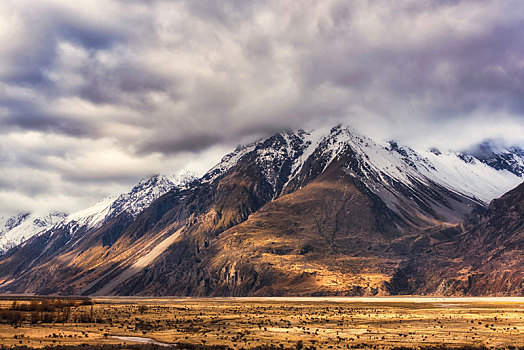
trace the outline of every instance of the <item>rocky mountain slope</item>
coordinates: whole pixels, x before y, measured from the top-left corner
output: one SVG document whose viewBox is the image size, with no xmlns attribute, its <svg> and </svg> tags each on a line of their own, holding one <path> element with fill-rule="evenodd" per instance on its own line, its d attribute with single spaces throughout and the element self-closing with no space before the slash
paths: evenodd
<svg viewBox="0 0 524 350">
<path fill-rule="evenodd" d="M 330 130 L 286 132 L 238 148 L 202 177 L 172 188 L 155 200 L 143 202 L 142 210 L 111 210 L 112 203 L 104 203 L 90 216 L 88 211 L 77 216 L 83 218 L 64 222 L 10 251 L 0 259 L 0 291 L 21 293 L 201 295 L 371 295 L 407 292 L 437 293 L 443 289 L 432 288 L 422 269 L 412 267 L 414 261 L 429 261 L 431 251 L 465 238 L 463 219 L 483 213 L 489 202 L 522 182 L 522 173 L 517 169 L 524 159 L 515 149 L 511 156 L 512 161 L 494 163 L 465 152 L 416 151 L 393 142 L 377 142 L 340 125 Z M 142 198 L 128 193 L 120 203 L 135 203 L 131 198 Z M 75 235 L 84 222 L 89 222 L 89 229 Z M 516 289 L 509 288 L 503 293 L 512 294 Z M 414 260 L 415 255 L 427 260 Z"/>
<path fill-rule="evenodd" d="M 54 231 L 67 230 L 72 237 L 78 232 L 84 232 L 95 229 L 122 213 L 126 212 L 132 217 L 136 217 L 142 210 L 146 208 L 156 199 L 176 186 L 183 186 L 194 180 L 194 176 L 187 174 L 183 176 L 156 175 L 142 180 L 128 192 L 115 197 L 107 197 L 88 208 L 69 215 L 62 213 L 53 212 L 44 216 L 27 213 L 7 218 L 0 218 L 0 256 L 12 248 L 35 236 L 42 234 L 47 231 Z"/>
<path fill-rule="evenodd" d="M 395 274 L 389 286 L 392 293 L 399 294 L 473 295 L 520 295 L 524 295 L 524 183 L 499 198 L 492 201 L 487 211 L 482 215 L 470 218 L 466 223 L 463 232 L 441 242 L 425 242 L 425 250 L 413 250 L 410 258 Z"/>
</svg>

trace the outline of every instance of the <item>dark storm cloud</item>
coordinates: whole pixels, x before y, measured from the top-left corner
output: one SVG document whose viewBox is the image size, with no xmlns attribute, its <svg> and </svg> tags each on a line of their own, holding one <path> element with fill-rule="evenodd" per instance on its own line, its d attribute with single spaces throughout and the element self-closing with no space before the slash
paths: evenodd
<svg viewBox="0 0 524 350">
<path fill-rule="evenodd" d="M 422 110 L 410 110 L 414 115 L 408 115 L 406 119 L 411 119 L 418 114 L 431 120 L 456 119 L 479 108 L 490 110 L 506 108 L 514 112 L 516 118 L 522 118 L 524 110 L 521 98 L 524 86 L 522 59 L 524 55 L 524 19 L 506 22 L 501 17 L 501 21 L 487 26 L 485 30 L 465 36 L 451 30 L 446 34 L 436 33 L 415 45 L 399 42 L 388 42 L 388 38 L 384 37 L 383 46 L 369 48 L 365 44 L 359 49 L 359 43 L 349 40 L 336 45 L 330 40 L 332 32 L 324 33 L 325 39 L 312 55 L 306 57 L 303 72 L 307 88 L 313 89 L 324 84 L 332 84 L 342 89 L 354 92 L 357 98 L 350 102 L 356 104 L 362 103 L 368 109 L 386 116 L 393 116 L 404 108 L 411 108 L 419 103 Z M 367 102 L 368 94 L 373 96 Z M 338 16 L 334 13 L 335 21 Z"/>
<path fill-rule="evenodd" d="M 138 108 L 142 106 L 153 107 L 148 101 L 147 94 L 156 92 L 169 93 L 172 99 L 176 99 L 175 78 L 169 79 L 156 72 L 151 72 L 141 67 L 128 64 L 108 69 L 95 63 L 91 65 L 86 65 L 81 71 L 82 75 L 89 78 L 84 84 L 73 92 L 80 97 L 96 104 L 105 104 L 109 103 L 122 104 L 132 104 Z M 134 96 L 131 100 L 129 96 Z"/>
<path fill-rule="evenodd" d="M 209 134 L 188 134 L 183 137 L 173 138 L 166 137 L 155 140 L 150 140 L 140 146 L 139 151 L 141 154 L 153 152 L 159 152 L 169 154 L 185 151 L 198 151 L 224 141 L 219 135 Z"/>
<path fill-rule="evenodd" d="M 18 43 L 2 57 L 4 64 L 10 64 L 12 69 L 0 75 L 3 81 L 33 85 L 41 84 L 46 82 L 45 70 L 56 60 L 56 46 L 59 41 L 63 40 L 78 44 L 87 49 L 95 51 L 111 47 L 114 43 L 125 41 L 125 36 L 117 26 L 110 26 L 106 23 L 102 23 L 93 18 L 87 18 L 77 9 L 49 2 L 31 3 L 21 2 L 8 7 L 5 15 L 23 22 L 19 38 L 8 38 Z"/>
<path fill-rule="evenodd" d="M 78 23 L 71 19 L 72 21 L 57 28 L 57 37 L 80 45 L 90 50 L 101 50 L 110 48 L 112 45 L 125 39 L 126 38 L 114 29 L 102 28 L 97 27 L 95 23 Z"/>
<path fill-rule="evenodd" d="M 94 104 L 129 107 L 141 111 L 151 130 L 150 140 L 136 140 L 141 152 L 188 149 L 198 150 L 228 138 L 238 138 L 254 124 L 262 131 L 282 127 L 299 127 L 323 118 L 345 119 L 352 108 L 391 118 L 453 119 L 476 110 L 507 110 L 518 116 L 522 114 L 522 61 L 524 21 L 519 17 L 506 18 L 504 10 L 523 7 L 516 2 L 504 2 L 498 16 L 490 13 L 493 3 L 481 4 L 469 1 L 431 1 L 390 3 L 361 1 L 351 2 L 302 3 L 294 6 L 276 2 L 255 3 L 242 1 L 166 2 L 157 1 L 146 7 L 139 6 L 136 14 L 125 16 L 118 12 L 126 9 L 122 2 L 114 9 L 116 18 L 104 19 L 103 9 L 88 13 L 55 4 L 40 7 L 47 15 L 42 29 L 30 23 L 30 30 L 44 30 L 39 36 L 44 42 L 25 53 L 24 68 L 6 82 L 38 85 L 39 92 L 48 97 L 77 97 Z M 73 135 L 96 136 L 92 122 L 72 124 L 43 114 L 40 121 L 35 113 L 26 113 L 15 105 L 9 105 L 10 118 L 3 124 L 30 128 L 42 128 Z M 163 141 L 173 147 L 152 147 L 166 137 L 162 125 L 169 119 L 183 130 L 178 139 Z M 198 118 L 198 124 L 215 125 L 214 130 L 206 130 L 203 142 L 184 140 L 196 126 L 189 118 Z M 267 90 L 277 88 L 283 83 L 296 85 L 291 96 L 266 96 Z M 270 105 L 265 114 L 251 111 L 244 104 L 255 101 L 252 108 L 263 108 L 280 98 L 290 99 L 279 108 Z M 66 44 L 79 51 L 80 57 L 63 57 L 59 44 Z M 164 10 L 173 12 L 173 24 L 162 18 Z M 151 61 L 150 55 L 164 56 L 158 64 Z M 237 125 L 240 119 L 251 119 L 250 125 Z M 219 124 L 230 128 L 230 135 L 218 128 Z M 450 15 L 459 24 L 445 22 Z M 36 112 L 42 107 L 37 104 L 31 108 Z M 477 14 L 468 18 L 468 9 Z M 69 83 L 69 78 L 80 80 L 74 84 Z M 34 11 L 29 11 L 28 19 L 35 16 Z M 255 103 L 266 98 L 259 107 Z M 478 19 L 486 22 L 479 26 Z"/>
<path fill-rule="evenodd" d="M 232 145 L 289 128 L 306 128 L 345 122 L 381 136 L 427 147 L 431 144 L 443 148 L 463 148 L 489 138 L 505 143 L 524 143 L 524 3 L 518 0 L 488 1 L 457 0 L 347 1 L 139 1 L 95 0 L 81 4 L 67 0 L 42 1 L 8 0 L 0 2 L 0 146 L 2 152 L 0 170 L 3 191 L 11 188 L 14 196 L 35 192 L 26 179 L 16 186 L 16 177 L 28 179 L 37 171 L 42 180 L 56 182 L 48 191 L 62 194 L 68 191 L 85 198 L 86 184 L 91 182 L 93 193 L 109 193 L 109 183 L 127 183 L 153 172 L 175 171 L 196 153 L 217 152 L 215 156 L 206 155 L 206 162 L 219 159 L 223 151 Z"/>
<path fill-rule="evenodd" d="M 24 106 L 18 108 L 16 112 L 8 115 L 4 118 L 0 119 L 0 128 L 4 130 L 14 130 L 19 129 L 29 131 L 40 131 L 48 133 L 58 133 L 81 137 L 96 136 L 96 129 L 85 122 L 67 118 L 66 116 L 46 114 L 42 111 L 33 109 L 32 106 Z M 7 106 L 12 108 L 18 104 L 14 103 L 12 104 L 7 104 Z"/>
</svg>

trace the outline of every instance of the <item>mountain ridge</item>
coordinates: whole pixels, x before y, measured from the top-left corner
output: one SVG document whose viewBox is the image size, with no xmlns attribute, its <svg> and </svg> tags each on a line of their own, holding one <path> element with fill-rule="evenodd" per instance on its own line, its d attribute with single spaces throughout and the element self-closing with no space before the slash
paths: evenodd
<svg viewBox="0 0 524 350">
<path fill-rule="evenodd" d="M 65 218 L 68 214 L 57 212 L 52 212 L 43 216 L 30 213 L 25 213 L 6 218 L 0 218 L 0 255 L 10 249 L 24 242 L 24 241 L 37 234 L 48 229 Z"/>
<path fill-rule="evenodd" d="M 5 225 L 0 220 L 0 256 L 8 250 L 47 230 L 57 230 L 68 229 L 72 237 L 77 233 L 93 229 L 116 217 L 121 213 L 126 212 L 135 217 L 156 199 L 171 189 L 176 186 L 185 186 L 195 179 L 194 175 L 188 173 L 180 176 L 170 175 L 156 175 L 143 179 L 128 192 L 117 196 L 108 196 L 89 207 L 71 214 L 53 212 L 44 216 L 39 216 L 29 213 L 25 213 L 4 219 Z M 29 227 L 27 219 L 35 223 L 33 227 Z M 27 224 L 20 227 L 21 223 Z M 12 221 L 15 225 L 9 225 Z"/>
<path fill-rule="evenodd" d="M 481 161 L 467 162 L 457 153 L 444 153 L 433 151 L 416 151 L 393 142 L 378 142 L 359 134 L 350 128 L 339 125 L 323 134 L 303 131 L 277 133 L 273 136 L 236 149 L 203 176 L 179 187 L 174 187 L 150 202 L 135 216 L 123 210 L 72 242 L 67 228 L 36 237 L 0 258 L 0 291 L 48 293 L 95 294 L 100 291 L 117 294 L 208 295 L 370 295 L 405 292 L 394 280 L 402 281 L 399 271 L 409 267 L 410 255 L 446 243 L 462 234 L 461 225 L 465 217 L 483 209 L 488 201 L 522 182 L 522 177 L 505 169 L 496 169 Z M 176 233 L 180 235 L 144 267 L 108 291 L 104 287 Z M 37 259 L 29 259 L 34 252 L 41 252 Z"/>
</svg>

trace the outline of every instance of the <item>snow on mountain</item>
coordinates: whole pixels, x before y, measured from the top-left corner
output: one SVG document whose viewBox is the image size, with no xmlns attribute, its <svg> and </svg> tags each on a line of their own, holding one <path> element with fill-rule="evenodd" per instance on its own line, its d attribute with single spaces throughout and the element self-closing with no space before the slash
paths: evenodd
<svg viewBox="0 0 524 350">
<path fill-rule="evenodd" d="M 63 227 L 68 227 L 72 236 L 81 228 L 93 228 L 101 224 L 108 215 L 109 215 L 112 203 L 115 201 L 116 197 L 112 196 L 109 196 L 96 203 L 92 206 L 74 213 L 68 216 L 61 222 L 56 226 Z"/>
<path fill-rule="evenodd" d="M 261 141 L 254 142 L 246 145 L 240 145 L 232 152 L 224 156 L 219 163 L 212 168 L 200 179 L 204 182 L 211 182 L 225 173 L 238 162 L 238 160 L 247 154 L 253 151 L 256 147 Z"/>
<path fill-rule="evenodd" d="M 517 175 L 505 169 L 499 170 L 482 162 L 468 163 L 462 160 L 459 152 L 448 152 L 438 155 L 428 151 L 423 151 L 419 153 L 431 162 L 434 168 L 424 168 L 420 171 L 433 181 L 441 183 L 456 192 L 464 194 L 468 196 L 476 198 L 487 204 L 492 200 L 499 197 L 508 191 L 520 184 L 524 179 L 521 175 Z"/>
<path fill-rule="evenodd" d="M 317 148 L 320 142 L 325 136 L 330 129 L 316 129 L 308 132 L 302 132 L 301 135 L 304 141 L 305 146 L 302 151 L 299 157 L 294 160 L 291 170 L 291 174 L 290 179 L 296 174 L 300 171 L 304 163 L 313 153 Z"/>
<path fill-rule="evenodd" d="M 489 141 L 485 141 L 479 145 L 459 154 L 462 159 L 467 162 L 475 162 L 475 160 L 479 161 L 497 170 L 506 170 L 520 177 L 524 176 L 524 149 L 519 147 L 499 148 Z"/>
<path fill-rule="evenodd" d="M 275 196 L 279 193 L 279 181 L 282 188 L 299 174 L 306 161 L 313 156 L 324 159 L 324 168 L 350 149 L 358 160 L 364 183 L 367 187 L 387 201 L 385 197 L 390 195 L 382 192 L 387 187 L 389 192 L 395 191 L 393 182 L 412 188 L 423 185 L 428 186 L 432 183 L 481 203 L 486 204 L 520 184 L 524 179 L 524 149 L 513 147 L 496 152 L 491 149 L 487 150 L 486 145 L 480 146 L 483 152 L 441 152 L 435 149 L 429 150 L 416 150 L 400 145 L 393 141 L 377 141 L 363 135 L 350 127 L 339 125 L 331 129 L 321 129 L 309 131 L 283 132 L 264 140 L 260 140 L 245 146 L 240 146 L 233 152 L 224 157 L 221 162 L 204 175 L 203 180 L 210 182 L 226 172 L 245 157 L 254 157 L 252 161 L 259 166 L 267 181 L 275 189 Z M 283 168 L 290 165 L 290 169 Z"/>
<path fill-rule="evenodd" d="M 453 210 L 441 196 L 449 197 L 449 193 L 455 193 L 485 205 L 521 183 L 524 176 L 524 150 L 517 147 L 497 150 L 485 144 L 466 152 L 442 152 L 436 149 L 426 150 L 416 150 L 399 145 L 393 141 L 377 141 L 362 135 L 350 127 L 339 125 L 331 129 L 304 130 L 283 132 L 244 146 L 238 146 L 235 151 L 223 157 L 221 161 L 198 180 L 192 175 L 174 176 L 158 175 L 142 180 L 127 193 L 103 199 L 90 207 L 67 216 L 57 213 L 41 218 L 26 214 L 7 219 L 0 218 L 0 254 L 7 249 L 24 241 L 35 235 L 52 228 L 67 229 L 72 236 L 81 230 L 95 229 L 125 211 L 135 217 L 155 200 L 176 186 L 187 189 L 194 180 L 209 184 L 226 173 L 233 167 L 243 161 L 257 166 L 271 188 L 276 199 L 297 176 L 310 176 L 301 173 L 306 163 L 317 156 L 324 169 L 341 157 L 349 154 L 355 162 L 347 169 L 347 174 L 356 178 L 372 192 L 379 196 L 386 204 L 398 213 L 405 209 L 399 209 L 403 202 L 415 201 L 423 205 L 429 201 L 428 207 L 447 206 L 451 216 Z"/>
<path fill-rule="evenodd" d="M 180 176 L 170 175 L 156 175 L 142 180 L 127 193 L 116 196 L 109 196 L 96 203 L 92 206 L 69 215 L 61 213 L 52 213 L 43 217 L 38 217 L 32 214 L 22 214 L 8 219 L 0 218 L 0 254 L 34 236 L 49 230 L 66 229 L 72 236 L 81 230 L 87 230 L 100 227 L 104 223 L 122 213 L 126 212 L 135 217 L 156 199 L 176 186 L 183 187 L 196 179 L 192 174 L 184 174 Z"/>
<path fill-rule="evenodd" d="M 53 212 L 44 216 L 39 216 L 35 214 L 26 213 L 8 218 L 0 218 L 0 255 L 9 249 L 17 245 L 31 237 L 42 232 L 51 227 L 58 222 L 62 221 L 67 215 L 66 213 Z"/>
<path fill-rule="evenodd" d="M 339 127 L 334 129 L 321 141 L 327 145 L 325 153 L 331 153 L 331 159 L 335 158 L 345 147 L 349 146 L 361 161 L 363 173 L 368 176 L 378 176 L 381 183 L 387 183 L 393 179 L 409 187 L 414 187 L 416 181 L 427 185 L 429 180 L 457 193 L 480 200 L 485 204 L 498 197 L 515 187 L 523 181 L 523 177 L 505 169 L 498 169 L 479 160 L 465 161 L 461 152 L 447 152 L 443 153 L 426 150 L 414 150 L 408 147 L 400 147 L 395 141 L 385 142 L 377 142 L 347 127 Z M 512 154 L 520 162 L 524 162 L 524 155 Z M 374 187 L 369 189 L 374 191 Z"/>
<path fill-rule="evenodd" d="M 126 212 L 135 217 L 155 200 L 175 187 L 184 187 L 196 179 L 192 174 L 184 174 L 180 176 L 170 175 L 157 175 L 143 179 L 127 193 L 122 194 L 118 196 L 111 196 L 101 200 L 94 205 L 86 209 L 77 212 L 70 215 L 62 222 L 59 225 L 63 227 L 67 227 L 72 236 L 81 229 L 90 229 L 97 228 L 106 222 L 124 212 Z"/>
<path fill-rule="evenodd" d="M 266 139 L 262 139 L 247 145 L 239 146 L 231 153 L 223 157 L 221 161 L 204 175 L 201 180 L 203 182 L 212 182 L 218 178 L 240 162 L 246 162 L 257 166 L 272 189 L 274 197 L 278 196 L 287 183 L 300 168 L 303 163 L 312 153 L 318 144 L 319 139 L 324 135 L 325 130 L 316 130 L 309 132 L 302 130 L 295 131 L 288 131 L 278 133 Z"/>
<path fill-rule="evenodd" d="M 108 216 L 112 218 L 125 211 L 135 217 L 152 203 L 156 199 L 176 186 L 181 188 L 186 186 L 196 179 L 193 175 L 188 173 L 180 176 L 168 175 L 157 175 L 140 181 L 130 192 L 120 195 L 111 205 Z"/>
<path fill-rule="evenodd" d="M 302 130 L 295 132 L 290 131 L 279 133 L 259 143 L 255 149 L 254 162 L 258 167 L 268 183 L 272 187 L 274 197 L 278 196 L 291 177 L 292 171 L 296 167 L 305 151 L 311 147 L 312 143 L 310 139 L 310 134 Z"/>
</svg>

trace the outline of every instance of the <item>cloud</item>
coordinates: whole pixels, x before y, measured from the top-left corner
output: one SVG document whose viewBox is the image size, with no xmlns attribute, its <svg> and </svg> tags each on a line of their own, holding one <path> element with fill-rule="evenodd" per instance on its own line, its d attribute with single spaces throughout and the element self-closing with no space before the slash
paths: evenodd
<svg viewBox="0 0 524 350">
<path fill-rule="evenodd" d="M 145 1 L 93 0 L 80 7 L 72 0 L 8 0 L 0 2 L 0 123 L 2 191 L 21 196 L 17 206 L 45 206 L 43 199 L 31 201 L 32 195 L 48 198 L 69 193 L 68 207 L 77 208 L 103 194 L 113 193 L 152 173 L 183 171 L 190 167 L 202 172 L 234 145 L 284 129 L 307 128 L 347 121 L 372 136 L 395 139 L 416 146 L 462 149 L 489 138 L 505 143 L 524 144 L 524 3 L 518 0 L 458 1 L 416 0 L 388 1 L 238 1 Z M 28 179 L 39 176 L 32 185 Z"/>
</svg>

